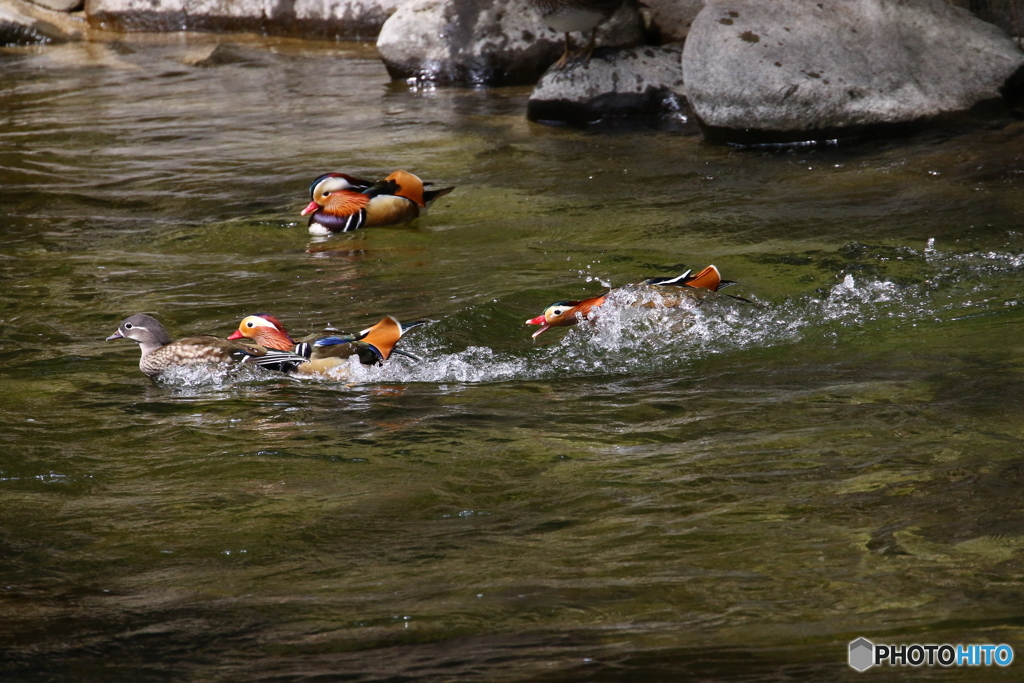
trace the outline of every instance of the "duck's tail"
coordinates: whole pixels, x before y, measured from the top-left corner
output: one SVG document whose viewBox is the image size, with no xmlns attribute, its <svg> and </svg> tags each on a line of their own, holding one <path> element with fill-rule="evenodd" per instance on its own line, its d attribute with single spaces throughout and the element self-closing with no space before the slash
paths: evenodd
<svg viewBox="0 0 1024 683">
<path fill-rule="evenodd" d="M 437 199 L 452 192 L 455 188 L 454 186 L 435 190 L 427 190 L 423 192 L 424 200 L 424 206 L 428 207 Z"/>
<path fill-rule="evenodd" d="M 673 277 L 656 277 L 645 280 L 643 284 L 654 285 L 667 285 L 684 286 L 696 288 L 705 288 L 716 292 L 726 287 L 737 284 L 735 281 L 724 280 L 716 266 L 710 265 L 695 275 L 689 275 L 692 271 L 688 270 L 680 275 Z"/>
<path fill-rule="evenodd" d="M 373 326 L 361 332 L 357 339 L 370 345 L 379 356 L 381 362 L 387 360 L 394 350 L 395 346 L 401 337 L 404 331 L 400 322 L 391 316 L 387 316 Z"/>
</svg>

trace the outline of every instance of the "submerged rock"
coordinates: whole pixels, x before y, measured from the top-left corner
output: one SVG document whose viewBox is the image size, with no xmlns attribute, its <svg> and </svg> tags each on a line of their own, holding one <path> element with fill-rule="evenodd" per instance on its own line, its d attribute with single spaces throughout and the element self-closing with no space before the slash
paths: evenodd
<svg viewBox="0 0 1024 683">
<path fill-rule="evenodd" d="M 684 48 L 683 67 L 689 102 L 712 139 L 741 143 L 780 142 L 829 139 L 863 132 L 866 128 L 914 122 L 968 110 L 981 103 L 1000 100 L 1005 89 L 1016 87 L 1024 60 L 1024 55 L 1001 30 L 939 0 L 772 0 L 711 0 L 695 21 Z"/>
<path fill-rule="evenodd" d="M 672 46 L 606 49 L 597 50 L 590 60 L 576 59 L 561 68 L 553 68 L 546 72 L 529 98 L 526 116 L 531 120 L 546 123 L 588 124 L 615 118 L 684 118 L 687 109 L 681 60 L 682 46 Z"/>
<path fill-rule="evenodd" d="M 215 43 L 191 49 L 179 60 L 184 64 L 201 68 L 234 65 L 258 67 L 265 66 L 268 62 L 265 51 L 227 43 Z"/>
<path fill-rule="evenodd" d="M 125 31 L 177 31 L 192 30 L 253 31 L 277 35 L 298 35 L 309 38 L 357 39 L 376 36 L 387 19 L 402 0 L 294 0 L 287 2 L 272 0 L 223 0 L 207 3 L 196 3 L 191 0 L 86 0 L 86 13 L 92 26 Z"/>
<path fill-rule="evenodd" d="M 392 78 L 413 79 L 427 82 L 478 85 L 504 85 L 534 83 L 549 65 L 562 55 L 565 37 L 546 26 L 524 0 L 408 0 L 390 17 L 381 30 L 376 46 Z M 644 35 L 642 18 L 636 6 L 627 1 L 597 32 L 598 44 L 631 45 L 640 42 Z M 576 35 L 577 45 L 583 45 L 583 39 Z"/>
</svg>

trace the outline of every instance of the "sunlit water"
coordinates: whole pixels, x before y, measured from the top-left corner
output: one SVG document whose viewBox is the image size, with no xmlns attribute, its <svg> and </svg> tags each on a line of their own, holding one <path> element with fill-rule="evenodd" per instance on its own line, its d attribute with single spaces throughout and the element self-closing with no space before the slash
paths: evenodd
<svg viewBox="0 0 1024 683">
<path fill-rule="evenodd" d="M 111 44 L 75 44 L 0 51 L 0 406 L 5 436 L 0 455 L 0 671 L 4 680 L 815 680 L 861 676 L 845 665 L 847 643 L 860 635 L 892 643 L 1010 643 L 1021 653 L 1024 319 L 1024 124 L 997 121 L 848 149 L 748 152 L 706 145 L 697 136 L 651 130 L 584 132 L 531 125 L 523 118 L 528 90 L 413 89 L 389 82 L 371 47 L 237 39 L 213 53 L 210 38 L 176 36 Z M 136 344 L 103 341 L 129 313 L 151 312 L 176 336 L 231 333 L 246 314 L 273 312 L 297 332 L 363 329 L 386 315 L 430 322 L 409 332 L 400 347 L 423 360 L 395 357 L 382 367 L 348 366 L 337 381 L 288 378 L 258 369 L 188 370 L 155 385 L 139 373 Z M 456 190 L 416 224 L 314 240 L 300 217 L 310 179 L 329 170 L 372 176 L 401 167 Z M 638 306 L 635 281 L 713 264 L 739 285 L 682 308 Z M 532 338 L 526 321 L 554 301 L 595 295 L 619 287 L 596 319 Z M 1016 678 L 1016 664 L 1007 670 L 914 669 L 919 679 Z"/>
</svg>

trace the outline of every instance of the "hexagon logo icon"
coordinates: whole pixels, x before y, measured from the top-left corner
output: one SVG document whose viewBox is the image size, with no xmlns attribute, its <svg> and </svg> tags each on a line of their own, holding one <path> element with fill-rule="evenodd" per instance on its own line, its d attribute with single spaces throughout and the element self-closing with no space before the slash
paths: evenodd
<svg viewBox="0 0 1024 683">
<path fill-rule="evenodd" d="M 865 638 L 861 637 L 849 643 L 849 665 L 856 670 L 862 672 L 873 666 L 873 653 L 874 647 L 873 643 Z"/>
</svg>

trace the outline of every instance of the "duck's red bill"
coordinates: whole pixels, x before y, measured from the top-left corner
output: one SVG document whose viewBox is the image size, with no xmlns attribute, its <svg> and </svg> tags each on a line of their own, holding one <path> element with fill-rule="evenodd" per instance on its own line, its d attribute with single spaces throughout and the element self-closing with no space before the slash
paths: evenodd
<svg viewBox="0 0 1024 683">
<path fill-rule="evenodd" d="M 230 336 L 226 338 L 229 340 L 234 340 L 243 338 L 244 336 L 241 331 L 242 330 L 236 330 L 235 332 L 230 335 Z"/>
<path fill-rule="evenodd" d="M 549 329 L 550 325 L 548 325 L 544 315 L 542 314 L 526 321 L 525 324 L 536 325 L 542 325 L 541 329 L 540 329 L 533 334 L 532 337 L 535 338 L 548 329 Z"/>
<path fill-rule="evenodd" d="M 304 216 L 314 212 L 319 209 L 319 205 L 315 201 L 311 201 L 302 211 L 300 215 Z"/>
</svg>

